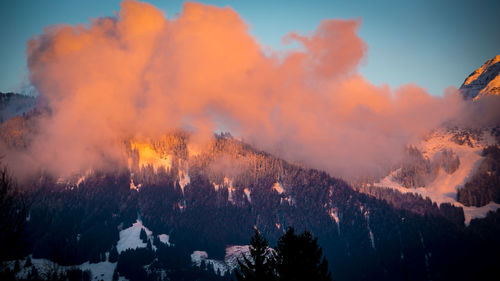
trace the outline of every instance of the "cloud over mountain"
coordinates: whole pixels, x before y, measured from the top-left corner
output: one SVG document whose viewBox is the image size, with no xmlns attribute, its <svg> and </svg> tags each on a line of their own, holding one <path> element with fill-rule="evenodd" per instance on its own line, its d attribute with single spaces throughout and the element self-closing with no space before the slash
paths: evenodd
<svg viewBox="0 0 500 281">
<path fill-rule="evenodd" d="M 143 137 L 154 138 L 169 130 L 181 127 L 192 131 L 201 139 L 217 129 L 228 130 L 260 148 L 277 153 L 288 160 L 300 161 L 317 168 L 322 168 L 336 175 L 348 176 L 354 173 L 376 173 L 382 165 L 399 159 L 404 145 L 455 114 L 463 102 L 455 92 L 441 97 L 431 96 L 424 88 L 411 84 L 394 90 L 385 85 L 373 85 L 357 71 L 367 52 L 367 46 L 357 33 L 361 20 L 324 20 L 312 34 L 290 33 L 286 38 L 297 43 L 300 47 L 283 53 L 273 52 L 267 53 L 249 33 L 247 25 L 233 9 L 186 2 L 180 15 L 170 19 L 152 5 L 135 1 L 124 1 L 118 16 L 93 19 L 90 24 L 74 26 L 59 25 L 46 28 L 43 34 L 28 41 L 28 65 L 32 82 L 53 111 L 51 117 L 40 121 L 42 128 L 28 155 L 32 162 L 53 172 L 66 173 L 102 164 L 104 159 L 119 159 L 122 139 Z"/>
</svg>

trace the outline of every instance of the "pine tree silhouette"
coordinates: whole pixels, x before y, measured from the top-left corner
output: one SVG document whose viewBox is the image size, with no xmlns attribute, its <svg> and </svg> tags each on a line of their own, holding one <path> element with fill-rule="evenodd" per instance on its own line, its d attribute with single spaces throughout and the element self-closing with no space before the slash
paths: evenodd
<svg viewBox="0 0 500 281">
<path fill-rule="evenodd" d="M 28 267 L 32 266 L 32 262 L 30 256 L 28 256 L 25 263 L 24 267 Z"/>
<path fill-rule="evenodd" d="M 117 262 L 118 258 L 118 254 L 119 255 L 116 247 L 114 246 L 113 246 L 110 252 L 109 257 L 109 262 Z"/>
<path fill-rule="evenodd" d="M 116 267 L 113 273 L 112 280 L 115 281 L 119 280 L 119 275 L 117 270 Z"/>
<path fill-rule="evenodd" d="M 310 232 L 306 231 L 299 235 L 296 234 L 294 229 L 291 226 L 284 235 L 279 240 L 276 249 L 276 269 L 279 280 L 294 281 L 331 281 L 331 275 L 328 269 L 328 263 L 322 254 L 322 250 L 317 243 L 317 238 L 313 238 Z"/>
<path fill-rule="evenodd" d="M 145 228 L 141 228 L 140 234 L 140 238 L 145 244 L 147 241 L 147 235 L 144 229 Z"/>
<path fill-rule="evenodd" d="M 16 273 L 20 271 L 20 267 L 19 260 L 16 260 L 14 265 L 14 269 L 13 269 Z"/>
<path fill-rule="evenodd" d="M 235 272 L 236 279 L 239 281 L 248 281 L 252 280 L 269 281 L 277 280 L 274 271 L 273 264 L 273 259 L 271 251 L 269 248 L 267 240 L 261 235 L 256 228 L 254 234 L 251 239 L 250 252 L 250 258 L 243 254 L 242 261 L 238 259 L 239 271 Z"/>
</svg>

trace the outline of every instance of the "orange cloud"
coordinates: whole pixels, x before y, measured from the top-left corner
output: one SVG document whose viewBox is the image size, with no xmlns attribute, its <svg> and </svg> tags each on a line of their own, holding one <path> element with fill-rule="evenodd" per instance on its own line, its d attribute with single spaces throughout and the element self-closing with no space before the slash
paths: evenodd
<svg viewBox="0 0 500 281">
<path fill-rule="evenodd" d="M 210 132 L 219 127 L 227 129 L 262 149 L 277 151 L 285 158 L 304 162 L 314 167 L 325 169 L 335 175 L 349 176 L 354 172 L 375 173 L 383 163 L 394 161 L 400 157 L 400 148 L 426 130 L 434 127 L 454 114 L 460 103 L 452 95 L 433 97 L 420 87 L 409 85 L 393 91 L 387 85 L 377 86 L 370 83 L 358 73 L 358 67 L 365 57 L 367 46 L 357 33 L 361 20 L 324 20 L 311 35 L 290 34 L 287 38 L 300 44 L 302 48 L 288 52 L 283 56 L 266 52 L 248 32 L 248 27 L 234 10 L 194 3 L 185 3 L 182 14 L 171 20 L 150 4 L 134 1 L 124 1 L 118 16 L 93 20 L 89 25 L 49 27 L 41 35 L 28 41 L 28 64 L 32 82 L 53 110 L 52 116 L 40 123 L 43 129 L 31 150 L 34 161 L 56 173 L 67 173 L 101 164 L 105 160 L 120 158 L 119 145 L 123 139 L 139 136 L 155 137 L 174 128 L 188 128 L 201 134 Z"/>
</svg>

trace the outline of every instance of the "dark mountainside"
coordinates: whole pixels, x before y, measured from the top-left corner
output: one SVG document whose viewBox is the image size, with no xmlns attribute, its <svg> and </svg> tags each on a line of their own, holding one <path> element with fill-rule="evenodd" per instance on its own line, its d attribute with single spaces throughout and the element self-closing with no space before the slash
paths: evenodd
<svg viewBox="0 0 500 281">
<path fill-rule="evenodd" d="M 439 206 L 413 195 L 388 194 L 383 201 L 356 191 L 345 182 L 320 171 L 299 167 L 257 150 L 227 135 L 217 135 L 208 150 L 187 160 L 187 134 L 175 133 L 153 144 L 156 150 L 174 155 L 174 164 L 169 171 L 148 166 L 140 168 L 135 164 L 132 173 L 125 169 L 105 172 L 93 171 L 79 183 L 43 177 L 32 182 L 24 194 L 30 203 L 29 218 L 25 224 L 25 248 L 3 259 L 23 258 L 31 252 L 34 258 L 46 258 L 63 265 L 77 265 L 87 261 L 100 262 L 107 252 L 112 252 L 119 238 L 119 230 L 129 227 L 140 215 L 144 224 L 156 234 L 168 233 L 173 247 L 167 247 L 157 239 L 153 240 L 157 251 L 146 248 L 122 252 L 118 258 L 118 270 L 122 276 L 120 263 L 141 262 L 152 276 L 163 270 L 174 280 L 174 276 L 195 276 L 196 269 L 191 266 L 190 255 L 194 250 L 205 250 L 212 258 L 223 259 L 227 245 L 247 245 L 254 226 L 264 233 L 273 246 L 289 225 L 301 230 L 307 229 L 317 236 L 329 263 L 333 278 L 337 280 L 461 280 L 483 278 L 496 271 L 495 252 L 500 249 L 498 220 L 500 212 L 490 213 L 485 220 L 473 220 L 469 227 L 464 227 L 462 210 L 448 205 Z M 237 163 L 238 170 L 231 183 L 224 183 L 224 175 L 217 165 L 228 159 Z M 190 182 L 182 189 L 179 183 L 185 161 L 189 163 Z M 284 187 L 282 193 L 272 188 L 277 181 Z M 131 180 L 142 185 L 138 190 L 130 188 Z M 245 194 L 245 187 L 250 190 L 250 200 Z"/>
</svg>

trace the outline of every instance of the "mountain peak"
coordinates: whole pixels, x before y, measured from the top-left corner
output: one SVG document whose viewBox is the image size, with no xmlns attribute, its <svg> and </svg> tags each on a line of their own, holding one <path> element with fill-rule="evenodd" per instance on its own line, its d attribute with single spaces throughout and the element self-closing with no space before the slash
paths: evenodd
<svg viewBox="0 0 500 281">
<path fill-rule="evenodd" d="M 500 95 L 500 55 L 497 56 L 487 61 L 480 67 L 467 77 L 462 85 L 459 90 L 461 91 L 463 97 L 467 99 L 472 99 L 476 100 L 483 96 L 490 95 Z"/>
</svg>

